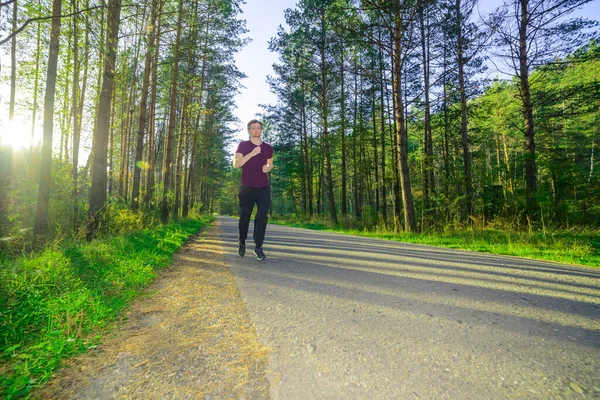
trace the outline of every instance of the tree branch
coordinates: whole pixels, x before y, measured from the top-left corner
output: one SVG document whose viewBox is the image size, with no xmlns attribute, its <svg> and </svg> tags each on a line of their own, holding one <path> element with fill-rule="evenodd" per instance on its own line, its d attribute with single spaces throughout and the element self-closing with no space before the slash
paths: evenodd
<svg viewBox="0 0 600 400">
<path fill-rule="evenodd" d="M 24 30 L 30 23 L 34 22 L 48 20 L 56 17 L 52 16 L 47 16 L 45 17 L 41 17 L 31 18 L 25 21 L 25 23 L 18 29 L 0 41 L 1 46 L 9 41 L 15 36 Z M 80 10 L 69 14 L 62 15 L 56 18 L 64 18 L 69 17 L 85 12 L 94 10 L 100 8 L 107 7 L 103 5 L 98 5 L 100 6 L 95 6 L 84 10 Z M 16 0 L 10 0 L 9 2 L 0 4 L 1 5 L 10 3 Z"/>
</svg>

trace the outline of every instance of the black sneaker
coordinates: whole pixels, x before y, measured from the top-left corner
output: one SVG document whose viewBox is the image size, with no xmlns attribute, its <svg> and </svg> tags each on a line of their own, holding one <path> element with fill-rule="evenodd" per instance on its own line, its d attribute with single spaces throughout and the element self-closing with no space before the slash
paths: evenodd
<svg viewBox="0 0 600 400">
<path fill-rule="evenodd" d="M 245 244 L 245 243 L 240 242 L 239 244 L 238 253 L 240 257 L 244 257 L 245 253 L 246 253 Z"/>
<path fill-rule="evenodd" d="M 262 248 L 255 248 L 254 252 L 253 252 L 256 256 L 258 260 L 266 260 L 266 256 L 263 251 Z"/>
</svg>

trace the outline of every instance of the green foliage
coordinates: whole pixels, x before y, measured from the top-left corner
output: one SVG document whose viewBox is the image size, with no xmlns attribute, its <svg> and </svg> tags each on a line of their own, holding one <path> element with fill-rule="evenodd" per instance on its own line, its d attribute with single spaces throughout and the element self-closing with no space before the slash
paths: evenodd
<svg viewBox="0 0 600 400">
<path fill-rule="evenodd" d="M 239 201 L 238 197 L 239 183 L 241 179 L 241 169 L 230 168 L 224 179 L 224 185 L 221 189 L 218 201 L 218 213 L 225 215 L 234 215 L 238 213 Z"/>
<path fill-rule="evenodd" d="M 35 147 L 31 153 L 27 150 L 15 151 L 13 155 L 10 182 L 7 192 L 6 217 L 0 220 L 0 237 L 4 239 L 0 244 L 0 253 L 15 254 L 30 248 L 33 241 L 33 227 L 36 210 L 39 181 L 39 169 L 40 149 Z M 48 240 L 59 240 L 63 237 L 72 233 L 72 229 L 75 223 L 75 217 L 81 223 L 85 214 L 74 215 L 74 204 L 72 198 L 72 189 L 71 164 L 55 158 L 52 164 L 52 168 L 48 217 Z M 77 201 L 81 202 L 83 198 L 79 197 Z M 80 206 L 80 210 L 85 209 Z"/>
<path fill-rule="evenodd" d="M 477 16 L 473 4 L 437 3 L 402 2 L 401 13 L 418 16 L 417 4 L 423 6 L 423 32 L 406 33 L 401 75 L 391 64 L 390 53 L 394 47 L 389 34 L 379 26 L 394 26 L 393 6 L 384 2 L 361 8 L 351 1 L 302 1 L 285 14 L 290 30 L 280 29 L 270 43 L 270 49 L 280 56 L 269 83 L 279 102 L 264 107 L 270 142 L 275 145 L 277 167 L 271 174 L 273 213 L 280 215 L 324 215 L 330 211 L 330 194 L 332 190 L 335 204 L 341 226 L 402 228 L 398 222 L 413 215 L 408 205 L 414 202 L 419 228 L 425 231 L 474 220 L 490 221 L 497 219 L 519 221 L 519 227 L 527 227 L 528 219 L 543 218 L 545 224 L 567 228 L 574 225 L 598 227 L 599 216 L 598 134 L 600 94 L 598 83 L 598 45 L 594 40 L 577 50 L 587 36 L 577 33 L 595 25 L 590 22 L 555 24 L 550 15 L 566 16 L 573 10 L 563 4 L 534 14 L 538 26 L 554 26 L 542 42 L 555 52 L 534 52 L 529 85 L 534 119 L 535 168 L 531 168 L 531 151 L 525 152 L 523 105 L 519 80 L 480 79 L 484 58 L 494 53 L 480 42 L 485 34 L 495 38 L 494 33 L 475 29 L 490 16 Z M 394 123 L 393 79 L 401 79 L 408 155 L 397 152 L 398 122 Z M 457 20 L 448 16 L 460 14 L 463 31 L 461 55 L 457 57 Z M 457 59 L 466 61 L 466 92 L 461 92 L 462 84 L 457 72 Z M 425 92 L 429 94 L 431 118 L 431 142 L 427 131 Z M 467 98 L 467 128 L 463 133 L 461 97 Z M 430 59 L 429 88 L 424 88 L 424 57 Z M 399 195 L 400 171 L 407 191 L 409 180 L 411 194 Z M 408 172 L 396 170 L 408 158 Z M 493 63 L 512 60 L 509 54 Z M 538 37 L 532 33 L 528 43 L 535 43 Z M 333 173 L 329 182 L 329 162 Z M 421 48 L 421 35 L 427 36 Z M 565 49 L 575 51 L 567 57 Z"/>
<path fill-rule="evenodd" d="M 23 396 L 48 378 L 64 358 L 93 347 L 99 342 L 105 329 L 113 323 L 127 306 L 156 276 L 156 272 L 168 265 L 173 255 L 186 239 L 213 219 L 209 217 L 198 217 L 140 231 L 142 223 L 140 215 L 120 210 L 115 218 L 115 229 L 129 233 L 88 242 L 66 240 L 36 255 L 0 259 L 0 394 L 4 399 Z"/>
</svg>

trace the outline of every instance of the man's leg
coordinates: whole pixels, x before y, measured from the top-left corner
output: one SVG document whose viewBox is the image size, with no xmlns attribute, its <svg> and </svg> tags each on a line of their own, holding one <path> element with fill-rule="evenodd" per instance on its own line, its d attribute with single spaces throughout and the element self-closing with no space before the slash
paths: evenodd
<svg viewBox="0 0 600 400">
<path fill-rule="evenodd" d="M 256 248 L 262 248 L 263 243 L 265 235 L 268 218 L 268 213 L 270 202 L 270 187 L 266 187 L 260 189 L 257 200 L 257 205 L 258 207 L 254 222 L 254 234 L 253 236 Z"/>
<path fill-rule="evenodd" d="M 248 231 L 249 227 L 250 217 L 253 209 L 254 203 L 254 199 L 249 189 L 245 186 L 241 186 L 238 193 L 239 201 L 239 242 L 240 246 L 239 253 L 241 257 L 245 251 L 243 247 L 247 238 Z"/>
</svg>

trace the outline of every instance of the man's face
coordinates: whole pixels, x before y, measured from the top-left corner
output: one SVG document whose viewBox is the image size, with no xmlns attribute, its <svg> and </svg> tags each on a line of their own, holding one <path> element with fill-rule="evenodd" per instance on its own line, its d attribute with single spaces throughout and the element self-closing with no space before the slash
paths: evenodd
<svg viewBox="0 0 600 400">
<path fill-rule="evenodd" d="M 255 123 L 250 126 L 250 136 L 253 137 L 260 137 L 260 136 L 262 132 L 262 128 L 260 124 L 259 123 Z"/>
</svg>

